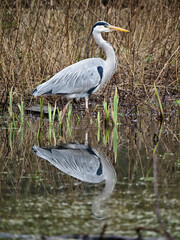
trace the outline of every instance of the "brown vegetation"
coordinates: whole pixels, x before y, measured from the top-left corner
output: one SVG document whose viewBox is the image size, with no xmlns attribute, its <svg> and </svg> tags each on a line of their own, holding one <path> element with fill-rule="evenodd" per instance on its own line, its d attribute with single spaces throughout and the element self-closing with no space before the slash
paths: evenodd
<svg viewBox="0 0 180 240">
<path fill-rule="evenodd" d="M 140 101 L 152 98 L 153 88 L 154 81 L 162 95 L 170 95 L 179 93 L 180 85 L 179 65 L 180 27 L 179 17 L 180 7 L 180 2 L 176 0 L 129 1 L 125 0 L 87 1 L 78 0 L 74 1 L 61 1 L 55 0 L 47 1 L 35 0 L 31 1 L 27 0 L 21 1 L 2 0 L 0 6 L 0 102 L 6 106 L 10 89 L 13 85 L 14 91 L 14 99 L 19 100 L 21 94 L 28 104 L 32 97 L 32 89 L 39 84 L 47 80 L 53 75 L 70 64 L 87 57 L 85 53 L 86 42 L 92 26 L 97 21 L 104 20 L 110 23 L 130 30 L 129 34 L 112 33 L 104 36 L 114 47 L 117 55 L 118 63 L 118 70 L 113 78 L 105 89 L 105 94 L 100 91 L 95 96 L 97 101 L 97 95 L 110 97 L 116 84 L 120 98 L 120 103 L 132 101 L 137 103 Z M 98 56 L 105 57 L 104 53 L 99 50 L 92 39 L 88 48 L 88 57 L 94 57 Z"/>
</svg>

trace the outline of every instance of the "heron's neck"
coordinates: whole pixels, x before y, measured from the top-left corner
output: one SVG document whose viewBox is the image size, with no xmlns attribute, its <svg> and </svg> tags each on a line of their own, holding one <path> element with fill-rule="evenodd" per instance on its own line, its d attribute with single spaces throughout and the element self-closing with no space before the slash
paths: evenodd
<svg viewBox="0 0 180 240">
<path fill-rule="evenodd" d="M 111 44 L 103 39 L 101 33 L 94 32 L 93 35 L 95 41 L 97 45 L 105 51 L 106 55 L 106 62 L 109 67 L 111 66 L 111 69 L 114 69 L 114 72 L 117 66 L 117 62 L 115 52 Z"/>
</svg>

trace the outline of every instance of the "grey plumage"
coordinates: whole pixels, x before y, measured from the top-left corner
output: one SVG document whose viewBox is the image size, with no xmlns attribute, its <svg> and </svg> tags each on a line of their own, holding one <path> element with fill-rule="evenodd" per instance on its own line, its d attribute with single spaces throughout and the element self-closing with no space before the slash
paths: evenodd
<svg viewBox="0 0 180 240">
<path fill-rule="evenodd" d="M 88 94 L 89 91 L 94 88 L 95 89 L 91 92 L 97 91 L 103 75 L 99 73 L 98 69 L 100 66 L 103 70 L 104 64 L 104 60 L 103 60 L 99 58 L 89 58 L 76 63 L 69 66 L 64 69 L 56 74 L 51 79 L 35 88 L 33 92 L 33 96 L 38 96 L 47 94 L 52 95 L 60 95 L 64 96 L 68 98 L 82 98 L 91 94 Z"/>
<path fill-rule="evenodd" d="M 108 160 L 102 153 L 103 152 L 98 151 L 91 147 L 84 144 L 66 144 L 58 147 L 58 148 L 54 147 L 50 148 L 42 148 L 34 145 L 32 149 L 36 155 L 49 161 L 53 165 L 65 173 L 82 181 L 92 183 L 99 183 L 105 180 L 105 186 L 103 190 L 99 195 L 94 198 L 92 205 L 92 212 L 96 218 L 101 219 L 105 217 L 105 209 L 103 204 L 112 194 L 116 181 L 116 173 L 112 165 Z"/>
<path fill-rule="evenodd" d="M 93 27 L 90 35 L 88 41 L 91 35 L 92 34 L 97 45 L 101 48 L 106 52 L 106 60 L 98 58 L 92 58 L 86 59 L 71 65 L 67 67 L 59 72 L 49 80 L 47 82 L 43 83 L 36 87 L 33 91 L 33 96 L 50 95 L 60 95 L 70 99 L 75 98 L 86 98 L 86 108 L 88 111 L 88 99 L 90 95 L 98 90 L 100 86 L 101 86 L 105 83 L 111 78 L 115 71 L 117 66 L 117 62 L 115 53 L 113 47 L 106 41 L 102 38 L 101 33 L 104 32 L 110 32 L 114 30 L 128 32 L 127 30 L 113 26 L 103 21 L 101 21 L 96 23 Z"/>
<path fill-rule="evenodd" d="M 104 173 L 109 170 L 113 169 L 111 164 L 105 160 L 103 156 L 99 154 L 96 150 L 90 147 L 83 144 L 65 144 L 67 145 L 62 145 L 57 148 L 42 148 L 35 145 L 32 148 L 36 155 L 47 160 L 56 167 L 63 172 L 82 181 L 87 182 L 94 183 L 98 183 L 102 182 L 105 178 Z M 115 171 L 114 174 L 115 177 Z"/>
</svg>

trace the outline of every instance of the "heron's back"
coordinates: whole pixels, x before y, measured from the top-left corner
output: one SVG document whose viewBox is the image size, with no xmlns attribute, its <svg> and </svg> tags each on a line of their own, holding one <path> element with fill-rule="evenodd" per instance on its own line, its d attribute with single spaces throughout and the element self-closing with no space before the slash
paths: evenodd
<svg viewBox="0 0 180 240">
<path fill-rule="evenodd" d="M 33 90 L 33 94 L 34 96 L 47 95 L 55 95 L 55 94 L 64 96 L 68 98 L 81 98 L 91 94 L 98 88 L 102 81 L 103 76 L 104 72 L 104 65 L 105 61 L 99 58 L 90 58 L 86 59 L 71 65 L 62 70 L 56 74 L 49 80 L 48 81 L 43 83 L 38 86 Z"/>
</svg>

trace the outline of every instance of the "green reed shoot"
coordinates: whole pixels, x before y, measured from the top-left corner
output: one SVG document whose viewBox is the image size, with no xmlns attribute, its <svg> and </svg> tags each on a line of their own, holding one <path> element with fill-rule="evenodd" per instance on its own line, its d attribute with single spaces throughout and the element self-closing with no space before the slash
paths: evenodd
<svg viewBox="0 0 180 240">
<path fill-rule="evenodd" d="M 52 128 L 52 122 L 53 124 L 52 119 L 52 109 L 50 104 L 48 102 L 48 110 L 49 124 L 49 141 L 51 144 L 51 140 Z"/>
<path fill-rule="evenodd" d="M 98 110 L 97 119 L 98 129 L 97 138 L 98 143 L 100 140 L 100 112 Z"/>
<path fill-rule="evenodd" d="M 40 118 L 42 121 L 43 117 L 43 105 L 44 99 L 42 97 L 40 100 Z"/>
<path fill-rule="evenodd" d="M 9 93 L 9 106 L 8 110 L 9 112 L 10 118 L 13 118 L 13 114 L 14 116 L 12 109 L 12 99 L 13 99 L 12 95 L 13 87 L 11 87 L 11 89 Z"/>
<path fill-rule="evenodd" d="M 55 130 L 53 126 L 52 131 L 52 135 L 54 140 L 55 146 L 56 144 L 56 139 Z"/>
<path fill-rule="evenodd" d="M 117 124 L 117 119 L 118 111 L 117 113 L 119 99 L 118 96 L 117 92 L 117 88 L 116 88 L 114 97 L 113 110 L 113 121 L 116 126 Z"/>
<path fill-rule="evenodd" d="M 13 111 L 12 113 L 11 120 L 13 124 L 14 129 L 16 124 L 15 123 L 15 116 L 17 119 L 17 115 L 16 117 Z"/>
<path fill-rule="evenodd" d="M 53 111 L 52 120 L 54 123 L 55 117 L 57 106 L 55 101 L 55 105 Z"/>
<path fill-rule="evenodd" d="M 10 122 L 9 133 L 9 145 L 11 150 L 14 142 L 15 137 L 15 133 L 14 129 L 13 122 Z"/>
<path fill-rule="evenodd" d="M 107 103 L 104 99 L 103 106 L 104 106 L 105 118 L 105 122 L 106 126 L 109 125 L 110 109 L 108 107 Z"/>
<path fill-rule="evenodd" d="M 100 126 L 100 112 L 98 111 L 97 118 L 97 122 L 99 128 Z"/>
<path fill-rule="evenodd" d="M 115 126 L 113 130 L 113 150 L 115 158 L 115 163 L 117 159 L 117 142 L 118 136 L 117 127 Z"/>
<path fill-rule="evenodd" d="M 156 144 L 155 145 L 153 152 L 153 157 L 154 157 L 158 146 L 161 138 L 162 132 L 164 125 L 164 119 L 163 119 L 160 124 L 160 127 L 158 133 L 158 140 Z"/>
<path fill-rule="evenodd" d="M 57 106 L 58 119 L 58 123 L 60 124 L 58 124 L 59 138 L 61 138 L 61 126 L 62 122 L 61 117 L 61 112 Z"/>
<path fill-rule="evenodd" d="M 21 104 L 18 104 L 18 105 L 20 112 L 20 124 L 22 125 L 24 122 L 24 104 L 22 99 L 22 95 L 21 98 Z"/>
<path fill-rule="evenodd" d="M 21 144 L 22 143 L 23 143 L 24 130 L 24 126 L 22 125 L 22 121 L 20 124 L 20 129 L 19 127 L 18 133 L 20 133 Z"/>
<path fill-rule="evenodd" d="M 67 124 L 71 123 L 70 122 L 71 115 L 72 111 L 72 104 L 69 104 L 68 113 Z"/>
<path fill-rule="evenodd" d="M 49 124 L 52 124 L 52 115 L 51 106 L 48 102 L 48 114 L 49 120 Z"/>
<path fill-rule="evenodd" d="M 71 117 L 72 109 L 72 104 L 69 104 L 68 113 L 67 123 L 67 127 L 68 135 L 71 137 L 72 136 L 71 131 L 70 121 Z"/>
<path fill-rule="evenodd" d="M 78 114 L 76 114 L 77 119 L 78 119 L 76 123 L 77 124 L 79 124 L 80 120 L 80 118 Z"/>
<path fill-rule="evenodd" d="M 164 113 L 161 101 L 159 95 L 159 94 L 156 87 L 155 82 L 154 84 L 154 88 L 155 92 L 158 102 L 160 109 L 161 114 L 161 118 L 164 119 Z"/>
<path fill-rule="evenodd" d="M 58 119 L 59 125 L 60 127 L 62 122 L 61 119 L 61 112 L 57 106 Z"/>
<path fill-rule="evenodd" d="M 67 128 L 68 134 L 71 139 L 72 136 L 71 127 L 68 121 L 67 123 Z"/>
<path fill-rule="evenodd" d="M 103 138 L 103 142 L 106 148 L 108 141 L 109 143 L 109 129 L 107 127 L 105 134 Z"/>
<path fill-rule="evenodd" d="M 37 143 L 39 146 L 40 138 L 40 127 L 37 132 Z"/>
<path fill-rule="evenodd" d="M 52 131 L 52 122 L 49 122 L 49 130 L 48 128 L 49 132 L 48 130 L 49 136 L 48 135 L 49 138 L 49 143 L 51 143 L 51 139 Z"/>
</svg>

